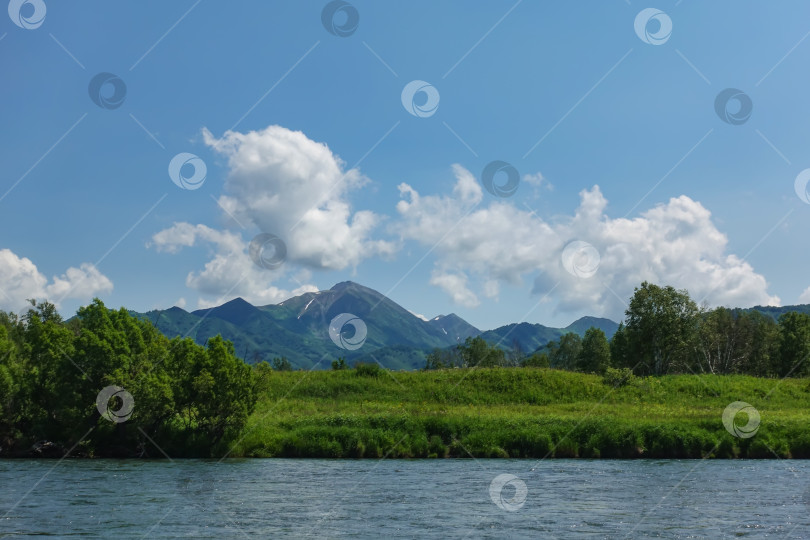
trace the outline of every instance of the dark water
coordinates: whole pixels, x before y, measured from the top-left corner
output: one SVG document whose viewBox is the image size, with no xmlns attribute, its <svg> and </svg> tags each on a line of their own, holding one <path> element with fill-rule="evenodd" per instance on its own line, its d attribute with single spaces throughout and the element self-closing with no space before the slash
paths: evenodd
<svg viewBox="0 0 810 540">
<path fill-rule="evenodd" d="M 524 460 L 335 461 L 321 460 L 253 460 L 156 462 L 99 460 L 0 460 L 0 538 L 31 536 L 129 538 L 334 538 L 623 538 L 810 538 L 810 509 L 805 501 L 810 482 L 810 463 L 794 461 L 604 461 L 560 460 L 537 462 Z M 507 473 L 518 477 L 499 490 L 494 478 Z"/>
</svg>

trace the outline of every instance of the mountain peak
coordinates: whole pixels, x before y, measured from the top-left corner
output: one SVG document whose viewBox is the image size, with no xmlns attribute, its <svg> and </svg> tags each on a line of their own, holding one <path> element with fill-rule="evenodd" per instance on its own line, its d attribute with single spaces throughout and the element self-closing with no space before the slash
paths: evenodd
<svg viewBox="0 0 810 540">
<path fill-rule="evenodd" d="M 591 316 L 584 316 L 565 327 L 565 330 L 584 335 L 585 331 L 592 327 L 600 328 L 606 335 L 609 340 L 616 331 L 618 327 L 618 323 L 606 318 L 603 318 Z"/>
<path fill-rule="evenodd" d="M 364 287 L 354 282 L 350 281 L 343 281 L 336 284 L 329 289 L 335 291 L 342 291 L 349 288 L 353 288 Z"/>
</svg>

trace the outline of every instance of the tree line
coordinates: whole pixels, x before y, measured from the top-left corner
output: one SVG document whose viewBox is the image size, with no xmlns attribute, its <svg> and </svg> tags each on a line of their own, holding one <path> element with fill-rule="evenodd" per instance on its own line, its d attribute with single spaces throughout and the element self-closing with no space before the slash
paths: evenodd
<svg viewBox="0 0 810 540">
<path fill-rule="evenodd" d="M 462 344 L 450 349 L 432 351 L 427 357 L 425 369 L 437 369 L 454 367 L 545 367 L 600 374 L 617 369 L 640 376 L 680 373 L 743 374 L 763 377 L 801 377 L 810 375 L 810 315 L 796 312 L 785 313 L 776 320 L 759 312 L 721 307 L 713 309 L 697 305 L 687 291 L 645 282 L 636 288 L 617 331 L 609 341 L 602 330 L 592 327 L 582 337 L 574 333 L 568 333 L 527 355 L 515 343 L 509 351 L 488 343 L 479 337 L 469 338 Z"/>
<path fill-rule="evenodd" d="M 71 447 L 73 455 L 138 456 L 206 456 L 221 452 L 240 434 L 256 403 L 256 377 L 251 367 L 235 356 L 233 345 L 219 336 L 212 338 L 202 347 L 189 338 L 167 338 L 149 322 L 132 316 L 124 309 L 110 310 L 97 298 L 92 304 L 79 309 L 75 318 L 64 322 L 52 303 L 33 304 L 23 316 L 0 311 L 0 456 L 36 454 L 61 457 Z M 105 403 L 101 391 L 109 387 L 121 388 L 135 399 L 126 422 L 101 413 L 106 410 L 117 411 L 123 407 L 123 394 L 117 394 Z"/>
</svg>

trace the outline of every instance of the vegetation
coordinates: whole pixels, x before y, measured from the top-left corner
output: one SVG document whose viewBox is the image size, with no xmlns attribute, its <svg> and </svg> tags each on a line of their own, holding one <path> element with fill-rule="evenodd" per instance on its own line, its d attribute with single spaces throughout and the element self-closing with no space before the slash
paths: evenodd
<svg viewBox="0 0 810 540">
<path fill-rule="evenodd" d="M 634 291 L 623 320 L 610 341 L 603 330 L 592 326 L 581 335 L 569 331 L 526 355 L 516 339 L 510 348 L 502 346 L 508 331 L 495 344 L 478 335 L 450 348 L 437 348 L 427 355 L 422 372 L 390 372 L 371 354 L 353 359 L 353 368 L 342 356 L 331 362 L 331 370 L 300 372 L 284 355 L 249 366 L 237 357 L 232 344 L 216 335 L 202 346 L 189 339 L 167 338 L 148 320 L 106 308 L 99 300 L 79 310 L 76 317 L 65 323 L 50 303 L 36 304 L 22 317 L 0 312 L 0 455 L 62 455 L 76 444 L 73 455 L 170 456 L 397 457 L 615 457 L 696 458 L 701 457 L 810 458 L 810 436 L 805 429 L 810 398 L 810 351 L 810 314 L 785 311 L 777 320 L 755 311 L 699 308 L 686 291 L 644 283 Z M 752 438 L 736 438 L 722 425 L 722 412 L 731 402 L 743 400 L 753 405 L 763 418 L 758 432 Z M 135 400 L 133 415 L 124 422 L 113 422 L 95 403 L 101 389 L 113 386 L 125 389 Z M 114 411 L 124 406 L 120 396 L 105 404 Z"/>
<path fill-rule="evenodd" d="M 526 357 L 518 351 L 506 355 L 499 343 L 489 343 L 481 336 L 467 339 L 464 343 L 449 349 L 436 349 L 427 356 L 425 370 L 455 367 L 548 367 L 577 372 L 603 374 L 610 369 L 623 369 L 637 376 L 673 374 L 747 374 L 760 377 L 806 376 L 810 373 L 810 314 L 798 312 L 783 312 L 777 321 L 757 311 L 720 308 L 710 310 L 698 307 L 685 291 L 644 282 L 635 291 L 621 323 L 610 341 L 601 329 L 591 326 L 581 338 L 577 333 L 569 332 L 547 343 Z"/>
<path fill-rule="evenodd" d="M 74 455 L 157 456 L 161 454 L 206 456 L 218 453 L 237 437 L 256 405 L 255 375 L 249 366 L 235 356 L 232 344 L 218 336 L 210 339 L 204 348 L 189 339 L 167 339 L 148 322 L 134 318 L 125 310 L 109 310 L 98 299 L 79 310 L 75 319 L 64 323 L 52 304 L 36 304 L 22 317 L 0 312 L 0 447 L 3 455 L 26 455 L 32 448 L 47 449 L 47 455 L 62 455 L 75 444 Z M 114 422 L 103 416 L 96 402 L 101 389 L 116 385 L 135 397 L 132 415 L 125 422 Z M 106 403 L 107 410 L 118 411 L 124 403 L 120 395 Z"/>
<path fill-rule="evenodd" d="M 395 458 L 454 457 L 503 457 L 700 458 L 706 456 L 721 458 L 810 458 L 810 435 L 806 429 L 810 395 L 810 381 L 803 379 L 776 380 L 739 375 L 674 375 L 637 377 L 628 369 L 608 368 L 603 376 L 548 369 L 461 368 L 412 372 L 382 371 L 375 377 L 363 377 L 355 370 L 296 372 L 273 372 L 260 384 L 260 399 L 233 454 L 262 457 Z M 761 412 L 761 426 L 754 437 L 746 439 L 733 437 L 721 424 L 724 407 L 741 398 L 750 403 Z M 736 420 L 741 426 L 747 420 L 742 413 Z"/>
</svg>

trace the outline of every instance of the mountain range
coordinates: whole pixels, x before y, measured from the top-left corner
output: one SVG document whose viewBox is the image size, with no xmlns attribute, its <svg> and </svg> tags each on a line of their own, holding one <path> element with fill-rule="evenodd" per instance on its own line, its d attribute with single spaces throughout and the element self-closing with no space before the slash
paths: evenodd
<svg viewBox="0 0 810 540">
<path fill-rule="evenodd" d="M 339 283 L 327 290 L 306 293 L 277 304 L 255 306 L 240 298 L 235 299 L 216 307 L 188 312 L 178 307 L 132 314 L 150 321 L 167 337 L 188 336 L 201 344 L 218 334 L 234 343 L 236 354 L 250 363 L 286 356 L 294 367 L 304 369 L 328 369 L 332 361 L 342 356 L 351 364 L 359 361 L 377 362 L 390 369 L 415 369 L 423 367 L 426 354 L 436 348 L 452 347 L 470 337 L 480 336 L 488 342 L 509 351 L 518 346 L 524 353 L 530 353 L 571 331 L 583 336 L 588 327 L 597 327 L 611 338 L 619 325 L 610 319 L 585 316 L 562 329 L 524 322 L 510 324 L 489 330 L 480 330 L 455 314 L 440 315 L 428 320 L 409 311 L 375 290 L 349 281 Z M 335 338 L 344 348 L 334 342 L 329 331 L 333 319 L 343 313 L 354 315 L 365 325 L 365 341 L 357 349 L 352 345 L 355 330 L 351 323 L 332 332 Z M 810 305 L 778 306 L 757 306 L 743 311 L 757 310 L 775 319 L 790 310 L 810 314 Z"/>
<path fill-rule="evenodd" d="M 240 298 L 235 299 L 216 307 L 188 312 L 178 307 L 132 314 L 150 321 L 168 337 L 187 336 L 202 344 L 209 338 L 219 334 L 234 343 L 236 354 L 251 363 L 285 356 L 297 369 L 329 368 L 332 360 L 342 356 L 350 363 L 361 361 L 376 361 L 386 367 L 394 369 L 415 369 L 424 366 L 425 355 L 435 348 L 452 347 L 470 337 L 480 336 L 489 342 L 508 350 L 518 346 L 525 352 L 529 353 L 568 332 L 575 332 L 581 335 L 593 325 L 601 329 L 610 337 L 619 325 L 610 319 L 583 317 L 565 328 L 554 328 L 524 322 L 481 331 L 455 314 L 441 315 L 427 320 L 412 313 L 377 291 L 353 282 L 340 282 L 328 290 L 305 293 L 275 305 L 255 306 Z M 341 348 L 330 336 L 329 327 L 333 319 L 343 313 L 349 313 L 360 319 L 366 328 L 366 337 L 361 347 L 352 350 L 353 326 L 345 325 L 343 334 L 350 348 Z M 332 331 L 339 343 L 338 331 Z"/>
</svg>

